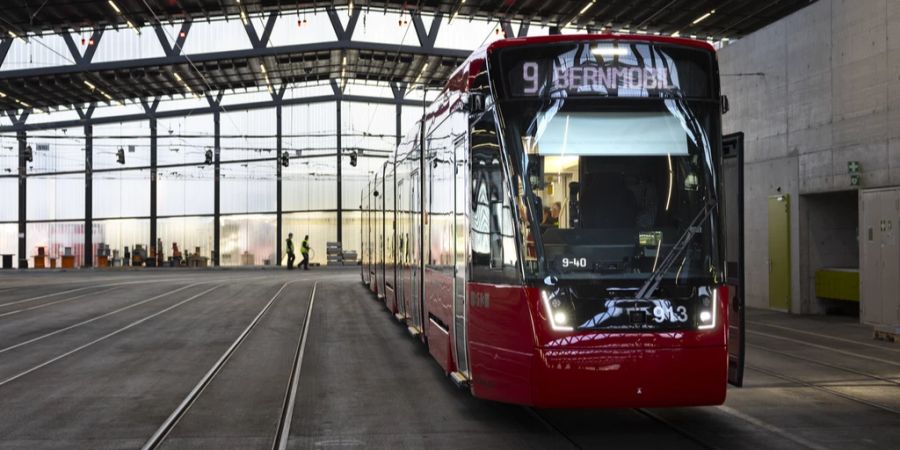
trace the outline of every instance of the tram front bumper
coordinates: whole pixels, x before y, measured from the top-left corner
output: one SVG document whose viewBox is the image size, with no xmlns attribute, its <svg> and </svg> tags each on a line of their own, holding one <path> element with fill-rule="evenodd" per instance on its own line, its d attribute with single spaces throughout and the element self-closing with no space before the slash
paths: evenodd
<svg viewBox="0 0 900 450">
<path fill-rule="evenodd" d="M 537 407 L 558 408 L 616 408 L 718 405 L 724 403 L 727 383 L 728 357 L 726 346 L 646 348 L 605 348 L 537 349 L 533 357 L 532 404 Z"/>
</svg>

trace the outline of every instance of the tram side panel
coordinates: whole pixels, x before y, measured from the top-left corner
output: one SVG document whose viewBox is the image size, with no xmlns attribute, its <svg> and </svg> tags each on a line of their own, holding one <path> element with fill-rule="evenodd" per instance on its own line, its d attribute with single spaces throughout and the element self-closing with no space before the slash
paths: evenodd
<svg viewBox="0 0 900 450">
<path fill-rule="evenodd" d="M 367 250 L 367 245 L 366 234 L 368 230 L 369 192 L 368 187 L 364 187 L 359 194 L 359 209 L 360 215 L 359 238 L 359 277 L 363 284 L 369 286 L 369 271 L 365 263 L 370 259 Z"/>
<path fill-rule="evenodd" d="M 383 207 L 382 203 L 383 197 L 383 191 L 382 180 L 383 174 L 381 170 L 377 170 L 374 178 L 373 189 L 372 232 L 372 275 L 371 279 L 372 285 L 372 290 L 376 295 L 377 298 L 382 298 L 383 292 L 381 285 L 382 277 L 380 267 L 381 263 L 383 234 L 382 229 L 382 223 Z"/>
<path fill-rule="evenodd" d="M 414 332 L 420 333 L 420 339 L 424 339 L 425 325 L 428 319 L 423 319 L 423 295 L 424 289 L 423 282 L 424 262 L 427 223 L 423 206 L 426 190 L 423 173 L 424 168 L 421 132 L 415 133 L 415 139 L 411 142 L 412 148 L 405 163 L 408 170 L 410 180 L 409 187 L 409 193 L 411 217 L 409 232 L 410 262 L 409 266 L 410 288 L 408 298 L 409 322 Z M 421 122 L 417 126 L 421 131 Z"/>
<path fill-rule="evenodd" d="M 365 258 L 363 262 L 366 275 L 365 280 L 367 286 L 372 292 L 373 286 L 372 277 L 373 273 L 372 258 L 373 260 L 372 243 L 372 212 L 374 205 L 372 195 L 372 186 L 374 182 L 371 178 L 366 188 L 366 200 L 367 204 L 364 217 L 365 221 L 364 224 L 365 230 L 363 247 L 365 250 Z"/>
<path fill-rule="evenodd" d="M 381 176 L 379 186 L 379 214 L 378 212 L 379 223 L 377 231 L 378 235 L 378 266 L 376 270 L 378 274 L 378 286 L 380 299 L 384 301 L 387 297 L 387 274 L 386 270 L 387 256 L 387 238 L 388 226 L 387 219 L 388 215 L 387 204 L 387 162 L 381 169 Z"/>
<path fill-rule="evenodd" d="M 413 175 L 412 165 L 410 159 L 416 147 L 412 145 L 405 144 L 398 147 L 396 165 L 397 174 L 398 244 L 397 280 L 398 287 L 397 304 L 402 319 L 409 321 L 412 317 L 412 301 L 414 289 L 413 266 L 415 247 L 414 242 L 415 234 L 413 228 L 416 222 L 414 208 L 414 197 L 416 193 L 414 186 L 417 180 Z"/>
<path fill-rule="evenodd" d="M 528 403 L 531 399 L 531 367 L 535 344 L 532 320 L 522 285 L 519 250 L 516 241 L 513 201 L 497 136 L 493 111 L 489 111 L 473 120 L 471 138 L 471 211 L 469 237 L 471 274 L 469 284 L 468 335 L 473 394 L 482 398 L 515 403 Z"/>
<path fill-rule="evenodd" d="M 396 313 L 396 284 L 395 271 L 396 249 L 395 245 L 396 229 L 396 176 L 393 161 L 389 160 L 385 165 L 384 190 L 385 190 L 384 225 L 384 263 L 383 267 L 384 279 L 384 283 L 385 305 L 391 313 Z"/>
<path fill-rule="evenodd" d="M 429 240 L 426 244 L 427 251 L 424 277 L 425 289 L 425 302 L 426 332 L 430 352 L 446 373 L 454 370 L 451 346 L 451 336 L 453 288 L 454 275 L 453 270 L 454 261 L 453 246 L 453 194 L 455 175 L 453 165 L 453 149 L 446 116 L 438 116 L 436 120 L 428 121 L 429 133 L 426 142 L 426 169 L 428 173 L 426 180 L 429 185 L 427 201 Z"/>
</svg>

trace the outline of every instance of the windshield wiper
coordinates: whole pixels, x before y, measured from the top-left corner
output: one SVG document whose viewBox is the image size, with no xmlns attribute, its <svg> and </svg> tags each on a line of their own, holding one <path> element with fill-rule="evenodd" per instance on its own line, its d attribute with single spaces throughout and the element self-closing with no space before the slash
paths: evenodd
<svg viewBox="0 0 900 450">
<path fill-rule="evenodd" d="M 694 236 L 702 232 L 702 224 L 709 216 L 715 207 L 715 203 L 706 203 L 681 236 L 676 242 L 673 247 L 657 268 L 643 285 L 634 298 L 643 300 L 647 299 L 655 293 L 665 275 L 671 268 L 686 249 Z"/>
</svg>

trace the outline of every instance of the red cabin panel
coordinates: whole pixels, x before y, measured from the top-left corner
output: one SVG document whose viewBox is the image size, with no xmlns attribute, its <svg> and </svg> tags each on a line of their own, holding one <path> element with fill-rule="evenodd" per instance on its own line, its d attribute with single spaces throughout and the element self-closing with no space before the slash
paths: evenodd
<svg viewBox="0 0 900 450">
<path fill-rule="evenodd" d="M 453 278 L 436 270 L 426 268 L 424 273 L 425 293 L 424 311 L 426 320 L 426 333 L 430 352 L 446 372 L 450 372 L 454 370 L 451 348 L 451 339 L 449 333 L 452 323 L 452 312 Z"/>
<path fill-rule="evenodd" d="M 478 283 L 469 283 L 468 335 L 470 364 L 472 371 L 472 393 L 479 397 L 514 403 L 526 403 L 530 402 L 531 367 L 535 352 L 534 331 L 524 288 L 520 286 L 502 286 Z"/>
</svg>

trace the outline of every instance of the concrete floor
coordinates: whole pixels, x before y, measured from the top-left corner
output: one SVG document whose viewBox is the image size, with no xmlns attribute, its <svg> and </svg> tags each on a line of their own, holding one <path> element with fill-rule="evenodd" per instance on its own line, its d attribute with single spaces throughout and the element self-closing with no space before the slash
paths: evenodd
<svg viewBox="0 0 900 450">
<path fill-rule="evenodd" d="M 478 400 L 455 388 L 425 351 L 364 289 L 355 270 L 317 269 L 309 272 L 258 270 L 121 272 L 0 272 L 0 448 L 138 448 L 156 431 L 270 300 L 271 306 L 163 441 L 164 448 L 272 448 L 313 287 L 317 283 L 288 445 L 292 448 L 596 448 L 610 446 L 646 448 L 895 448 L 900 439 L 900 345 L 872 341 L 870 331 L 848 318 L 800 317 L 765 311 L 750 311 L 746 387 L 730 390 L 725 406 L 658 410 L 536 410 Z"/>
</svg>

